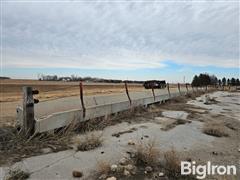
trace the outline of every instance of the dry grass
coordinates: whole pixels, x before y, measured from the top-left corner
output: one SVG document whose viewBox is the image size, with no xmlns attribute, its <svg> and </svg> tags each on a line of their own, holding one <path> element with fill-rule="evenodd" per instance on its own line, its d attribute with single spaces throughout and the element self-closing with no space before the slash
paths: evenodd
<svg viewBox="0 0 240 180">
<path fill-rule="evenodd" d="M 137 128 L 131 128 L 131 129 L 123 131 L 117 133 L 113 133 L 112 136 L 119 137 L 123 134 L 130 133 L 131 133 L 137 130 Z"/>
<path fill-rule="evenodd" d="M 206 134 L 217 137 L 225 137 L 229 136 L 227 132 L 225 131 L 224 124 L 218 123 L 206 123 L 203 128 L 203 132 Z"/>
<path fill-rule="evenodd" d="M 42 149 L 45 148 L 51 148 L 51 152 L 56 152 L 68 149 L 70 149 L 69 142 L 71 134 L 61 133 L 63 131 L 59 131 L 59 134 L 44 133 L 40 134 L 29 140 L 19 134 L 19 133 L 16 129 L 11 127 L 7 128 L 6 127 L 4 128 L 0 128 L 0 165 L 7 163 L 5 162 L 11 163 L 19 161 L 23 158 L 26 158 L 34 155 L 38 155 L 42 154 Z"/>
<path fill-rule="evenodd" d="M 90 132 L 85 135 L 81 136 L 83 137 L 75 138 L 75 140 L 74 140 L 77 145 L 77 149 L 80 151 L 86 151 L 94 149 L 101 146 L 103 141 L 102 138 L 102 134 L 100 132 L 92 131 L 94 132 Z"/>
<path fill-rule="evenodd" d="M 160 154 L 159 148 L 158 150 L 156 147 L 156 145 L 154 140 L 150 140 L 146 143 L 140 143 L 137 145 L 136 146 L 136 150 L 134 160 L 136 165 L 144 165 L 153 166 L 157 164 L 159 160 Z"/>
<path fill-rule="evenodd" d="M 105 174 L 106 175 L 110 174 L 111 170 L 111 166 L 109 162 L 104 161 L 101 161 L 97 162 L 97 167 L 96 171 L 97 169 L 97 174 L 100 175 Z"/>
<path fill-rule="evenodd" d="M 6 180 L 24 180 L 29 178 L 30 174 L 30 173 L 23 171 L 19 169 L 13 169 L 15 170 L 10 170 L 7 177 L 6 176 Z"/>
<path fill-rule="evenodd" d="M 178 125 L 186 124 L 187 123 L 191 123 L 191 121 L 182 119 L 178 119 L 172 123 L 168 124 L 165 126 L 161 128 L 161 130 L 166 131 L 170 130 L 171 129 L 172 129 Z"/>
<path fill-rule="evenodd" d="M 171 177 L 176 178 L 180 176 L 180 172 L 181 168 L 180 164 L 180 160 L 175 150 L 172 148 L 173 149 L 164 153 L 165 164 L 164 169 L 165 167 L 168 176 Z"/>
</svg>

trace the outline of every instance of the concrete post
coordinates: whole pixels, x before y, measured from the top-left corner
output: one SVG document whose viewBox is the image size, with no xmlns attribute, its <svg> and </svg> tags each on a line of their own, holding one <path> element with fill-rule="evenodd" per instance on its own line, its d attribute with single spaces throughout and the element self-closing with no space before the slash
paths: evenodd
<svg viewBox="0 0 240 180">
<path fill-rule="evenodd" d="M 83 98 L 83 87 L 82 80 L 79 84 L 80 92 L 80 99 L 81 105 L 83 112 L 83 118 L 85 118 L 86 112 L 86 110 Z"/>
<path fill-rule="evenodd" d="M 22 131 L 26 137 L 28 137 L 34 134 L 35 119 L 34 118 L 34 103 L 38 103 L 38 100 L 33 98 L 33 95 L 40 93 L 36 90 L 34 91 L 33 92 L 32 87 L 23 87 L 23 131 Z"/>
<path fill-rule="evenodd" d="M 178 84 L 178 88 L 180 96 L 181 95 L 180 86 L 179 82 Z"/>
<path fill-rule="evenodd" d="M 130 105 L 131 107 L 132 103 L 128 90 L 127 82 L 125 80 L 124 85 L 125 83 L 125 88 L 127 96 L 129 100 Z"/>
<path fill-rule="evenodd" d="M 169 98 L 171 98 L 170 90 L 169 85 L 169 83 L 167 83 L 167 87 Z"/>
</svg>

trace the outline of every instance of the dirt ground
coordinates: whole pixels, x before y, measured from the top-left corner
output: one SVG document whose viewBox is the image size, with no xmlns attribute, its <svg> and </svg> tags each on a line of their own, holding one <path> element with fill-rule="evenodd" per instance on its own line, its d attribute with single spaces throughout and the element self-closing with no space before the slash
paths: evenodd
<svg viewBox="0 0 240 180">
<path fill-rule="evenodd" d="M 64 136 L 64 138 L 58 134 L 57 138 L 53 136 L 44 136 L 28 142 L 14 141 L 7 145 L 1 151 L 2 166 L 8 164 L 7 169 L 15 162 L 20 161 L 12 167 L 18 166 L 25 171 L 30 172 L 30 179 L 48 178 L 55 179 L 72 179 L 72 170 L 80 170 L 83 174 L 83 179 L 98 179 L 93 172 L 99 168 L 99 162 L 105 161 L 111 164 L 118 164 L 122 157 L 127 157 L 132 150 L 136 150 L 139 142 L 142 144 L 151 140 L 155 141 L 156 148 L 161 154 L 155 158 L 160 159 L 165 157 L 164 153 L 174 148 L 180 160 L 194 161 L 198 164 L 204 164 L 208 161 L 218 165 L 236 165 L 237 169 L 237 176 L 209 176 L 204 179 L 222 179 L 226 180 L 235 179 L 239 179 L 240 175 L 239 169 L 240 147 L 240 131 L 239 110 L 240 92 L 220 92 L 210 93 L 208 103 L 205 95 L 196 98 L 194 95 L 190 95 L 173 99 L 163 104 L 150 105 L 147 109 L 141 108 L 102 120 L 92 121 L 80 126 L 79 130 Z M 168 178 L 167 171 L 160 160 L 161 166 L 150 164 L 153 170 L 150 174 L 144 174 L 144 168 L 133 165 L 138 169 L 137 174 L 125 176 L 124 174 L 106 173 L 106 177 L 114 176 L 120 179 L 155 179 L 156 174 L 163 172 L 164 176 L 156 179 L 179 179 L 174 176 L 173 178 Z M 85 136 L 84 130 L 91 131 L 101 131 L 102 145 L 91 150 L 82 152 L 76 150 L 76 138 Z M 220 135 L 213 131 L 211 135 L 205 133 L 205 127 L 214 128 L 219 127 Z M 10 145 L 16 143 L 14 147 Z M 70 150 L 61 151 L 68 148 Z"/>
</svg>

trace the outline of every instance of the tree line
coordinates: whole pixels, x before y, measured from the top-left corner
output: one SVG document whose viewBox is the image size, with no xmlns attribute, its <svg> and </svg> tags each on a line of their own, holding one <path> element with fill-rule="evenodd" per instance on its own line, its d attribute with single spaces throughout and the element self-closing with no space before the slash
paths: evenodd
<svg viewBox="0 0 240 180">
<path fill-rule="evenodd" d="M 235 86 L 239 86 L 240 84 L 239 78 L 233 78 L 233 76 L 230 80 L 230 78 L 223 77 L 222 79 L 218 79 L 215 75 L 210 75 L 206 73 L 202 73 L 198 75 L 195 75 L 192 81 L 192 86 L 196 86 L 197 87 L 202 86 L 213 85 L 224 86 L 228 85 Z"/>
<path fill-rule="evenodd" d="M 85 77 L 81 77 L 76 75 L 66 76 L 60 76 L 60 77 L 56 75 L 47 75 L 41 74 L 39 75 L 38 76 L 38 80 L 49 81 L 77 81 L 90 82 L 107 83 L 120 83 L 124 82 L 133 83 L 144 83 L 144 81 L 128 80 L 124 81 L 122 80 L 112 79 L 108 79 L 92 77 L 89 76 Z"/>
</svg>

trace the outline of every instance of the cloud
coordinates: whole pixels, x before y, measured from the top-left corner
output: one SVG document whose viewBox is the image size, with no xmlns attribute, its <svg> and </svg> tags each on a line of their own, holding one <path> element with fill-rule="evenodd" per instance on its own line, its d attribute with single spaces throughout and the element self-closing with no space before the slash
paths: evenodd
<svg viewBox="0 0 240 180">
<path fill-rule="evenodd" d="M 156 2 L 77 2 L 51 3 L 47 2 L 35 3 L 26 3 L 3 2 L 3 67 L 59 67 L 93 69 L 124 69 L 157 68 L 166 67 L 164 62 L 169 61 L 173 61 L 180 64 L 188 64 L 196 66 L 239 67 L 239 4 L 236 2 L 203 2 L 175 3 L 166 2 L 162 3 Z"/>
</svg>

